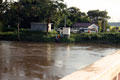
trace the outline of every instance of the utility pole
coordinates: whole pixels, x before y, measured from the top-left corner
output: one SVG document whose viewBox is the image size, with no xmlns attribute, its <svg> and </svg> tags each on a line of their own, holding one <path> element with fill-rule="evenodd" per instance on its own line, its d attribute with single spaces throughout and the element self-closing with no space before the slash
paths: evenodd
<svg viewBox="0 0 120 80">
<path fill-rule="evenodd" d="M 103 32 L 105 32 L 105 18 L 104 21 Z"/>
<path fill-rule="evenodd" d="M 20 42 L 20 25 L 19 21 L 17 25 L 18 31 L 17 30 L 18 35 L 18 39 Z"/>
<path fill-rule="evenodd" d="M 66 27 L 66 14 L 65 17 L 64 27 Z"/>
<path fill-rule="evenodd" d="M 104 20 L 103 25 L 104 23 L 103 28 L 103 32 L 105 32 L 106 26 L 106 24 L 107 18 L 104 18 Z"/>
<path fill-rule="evenodd" d="M 105 17 L 104 20 L 103 32 L 105 32 L 106 27 L 106 23 L 108 18 Z M 105 8 L 105 12 L 108 12 L 106 10 Z"/>
</svg>

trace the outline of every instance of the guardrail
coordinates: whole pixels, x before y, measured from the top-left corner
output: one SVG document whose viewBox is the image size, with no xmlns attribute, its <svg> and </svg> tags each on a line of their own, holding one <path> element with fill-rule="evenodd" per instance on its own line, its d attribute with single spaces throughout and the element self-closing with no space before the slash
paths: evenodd
<svg viewBox="0 0 120 80">
<path fill-rule="evenodd" d="M 116 51 L 114 54 L 108 55 L 108 56 L 103 58 L 88 66 L 84 68 L 69 75 L 59 80 L 120 80 L 120 51 Z"/>
</svg>

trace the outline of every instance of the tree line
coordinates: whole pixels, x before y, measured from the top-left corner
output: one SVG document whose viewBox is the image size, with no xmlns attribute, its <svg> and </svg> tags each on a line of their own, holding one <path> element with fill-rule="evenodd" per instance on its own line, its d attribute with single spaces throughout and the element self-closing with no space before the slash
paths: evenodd
<svg viewBox="0 0 120 80">
<path fill-rule="evenodd" d="M 67 6 L 64 2 L 64 0 L 20 0 L 17 2 L 2 2 L 2 0 L 0 2 L 0 27 L 2 31 L 6 31 L 11 29 L 12 30 L 17 29 L 18 24 L 20 27 L 21 28 L 30 28 L 30 23 L 32 22 L 49 23 L 49 22 L 53 23 L 53 26 L 56 27 L 63 27 L 64 25 L 64 21 L 66 16 L 66 23 L 69 27 L 78 22 L 89 22 L 98 24 L 100 26 L 100 30 L 103 31 L 104 31 L 105 28 L 104 27 L 105 23 L 107 26 L 107 20 L 105 22 L 105 19 L 107 19 L 111 18 L 108 15 L 107 11 L 93 10 L 88 11 L 87 13 L 83 12 L 78 8 L 77 7 L 73 7 L 67 8 Z"/>
</svg>

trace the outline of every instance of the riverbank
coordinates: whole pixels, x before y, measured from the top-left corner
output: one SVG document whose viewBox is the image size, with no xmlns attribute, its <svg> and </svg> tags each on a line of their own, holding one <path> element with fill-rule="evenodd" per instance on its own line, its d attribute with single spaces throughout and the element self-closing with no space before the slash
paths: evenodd
<svg viewBox="0 0 120 80">
<path fill-rule="evenodd" d="M 79 43 L 105 43 L 105 44 L 110 44 L 111 43 L 111 44 L 117 44 L 120 43 L 120 33 L 118 32 L 117 33 L 93 33 L 93 34 L 89 34 L 89 33 L 83 33 L 83 34 L 73 34 L 73 35 L 71 35 L 71 42 L 73 40 L 73 42 L 79 42 Z M 74 40 L 73 40 L 74 39 Z"/>
<path fill-rule="evenodd" d="M 76 42 L 77 43 L 102 43 L 111 44 L 109 43 L 115 44 L 119 44 L 120 42 L 120 33 L 93 33 L 91 34 L 87 33 L 83 33 L 81 34 L 71 34 L 70 38 L 69 39 L 61 37 L 59 38 L 58 42 L 63 42 L 72 43 Z M 29 31 L 21 31 L 20 34 L 20 41 L 35 42 L 56 42 L 56 34 L 57 34 L 56 32 L 52 32 L 47 34 L 43 32 Z M 19 41 L 17 36 L 17 32 L 0 32 L 0 40 L 15 41 Z"/>
</svg>

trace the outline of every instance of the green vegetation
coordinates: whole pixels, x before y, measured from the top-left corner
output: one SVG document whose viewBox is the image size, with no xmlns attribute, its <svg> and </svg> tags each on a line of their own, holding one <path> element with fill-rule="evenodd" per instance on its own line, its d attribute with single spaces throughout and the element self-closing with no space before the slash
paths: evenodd
<svg viewBox="0 0 120 80">
<path fill-rule="evenodd" d="M 24 30 L 25 31 L 21 31 L 20 34 L 20 41 L 24 41 L 35 42 L 54 42 L 55 40 L 56 33 L 54 32 L 48 33 L 48 34 L 47 36 L 45 32 L 41 32 L 37 31 L 39 32 L 34 31 L 30 31 Z M 13 41 L 19 41 L 17 36 L 17 32 L 0 32 L 0 40 L 7 40 L 10 41 L 8 40 Z"/>
<path fill-rule="evenodd" d="M 3 2 L 2 4 L 0 0 L 0 40 L 9 40 L 18 41 L 16 40 L 25 41 L 44 42 L 53 42 L 57 41 L 55 40 L 57 33 L 56 31 L 50 32 L 47 34 L 44 32 L 35 31 L 31 31 L 25 30 L 30 28 L 30 24 L 31 22 L 50 23 L 50 22 L 53 23 L 53 27 L 56 28 L 65 26 L 64 25 L 64 21 L 65 17 L 67 18 L 66 21 L 67 26 L 71 26 L 70 27 L 74 24 L 78 22 L 92 22 L 97 24 L 98 26 L 99 24 L 99 32 L 106 32 L 106 28 L 107 30 L 109 27 L 107 20 L 104 19 L 109 19 L 108 13 L 106 11 L 92 10 L 87 12 L 87 14 L 84 12 L 80 11 L 80 9 L 76 7 L 71 7 L 69 8 L 68 9 L 66 4 L 64 4 L 64 0 L 20 0 L 17 2 L 12 3 L 8 2 Z M 86 43 L 86 42 L 107 43 L 119 43 L 120 33 L 111 33 L 112 32 L 118 32 L 120 29 L 114 28 L 115 27 L 111 28 L 110 29 L 110 33 L 97 33 L 91 34 L 86 33 L 82 34 L 72 34 L 69 39 L 61 37 L 59 40 L 59 42 L 82 42 Z M 20 39 L 18 32 L 20 27 Z"/>
<path fill-rule="evenodd" d="M 64 4 L 64 0 L 18 0 L 18 2 L 10 3 L 11 2 L 6 2 L 0 3 L 0 25 L 1 29 L 0 31 L 13 31 L 17 30 L 18 27 L 26 29 L 29 29 L 30 27 L 30 23 L 32 22 L 49 23 L 49 22 L 53 23 L 53 27 L 63 27 L 64 25 L 64 20 L 66 15 L 67 21 L 67 26 L 71 26 L 75 23 L 80 22 L 93 22 L 97 24 L 99 23 L 97 22 L 100 21 L 102 22 L 98 24 L 100 25 L 101 25 L 101 32 L 103 27 L 104 22 L 104 18 L 108 18 L 107 13 L 106 11 L 102 11 L 96 10 L 88 11 L 87 15 L 85 12 L 80 11 L 80 9 L 76 7 L 73 7 L 67 8 L 67 6 L 68 5 Z M 2 27 L 1 25 L 2 23 Z"/>
<path fill-rule="evenodd" d="M 120 43 L 120 33 L 117 33 L 113 32 L 115 33 L 109 32 L 111 33 L 97 33 L 99 34 L 94 33 L 90 34 L 86 33 L 82 34 L 74 34 L 70 37 L 74 40 L 72 41 L 71 39 L 71 42 L 76 42 L 89 43 L 89 42 L 92 43 L 90 42 L 97 43 Z"/>
<path fill-rule="evenodd" d="M 107 19 L 111 18 L 106 14 L 109 14 L 105 11 L 93 10 L 88 11 L 87 13 L 91 20 L 91 22 L 98 24 L 99 28 L 99 32 L 106 32 L 106 30 L 109 26 L 107 20 Z"/>
<path fill-rule="evenodd" d="M 110 29 L 110 32 L 120 32 L 120 27 L 112 26 L 108 29 Z"/>
<path fill-rule="evenodd" d="M 112 32 L 108 32 L 110 33 L 97 33 L 99 34 L 95 33 L 89 34 L 90 33 L 75 34 L 71 34 L 70 38 L 69 39 L 62 37 L 61 36 L 58 42 L 66 42 L 70 43 L 74 42 L 79 43 L 120 43 L 120 33 L 116 32 L 118 33 Z M 56 42 L 56 33 L 55 31 L 47 34 L 47 36 L 45 32 L 41 32 L 31 31 L 22 30 L 20 33 L 20 41 L 35 42 Z M 18 41 L 17 34 L 17 32 L 0 32 L 0 40 L 5 40 L 14 41 Z"/>
</svg>

